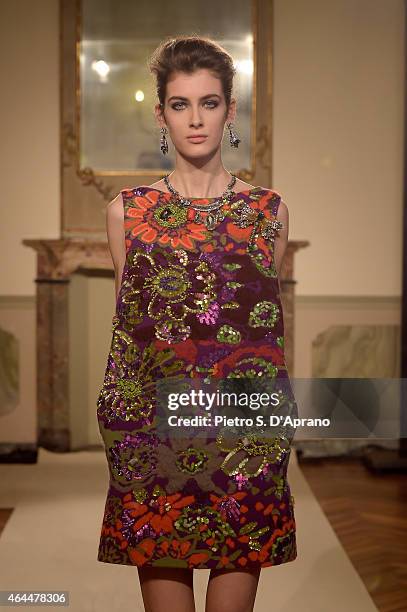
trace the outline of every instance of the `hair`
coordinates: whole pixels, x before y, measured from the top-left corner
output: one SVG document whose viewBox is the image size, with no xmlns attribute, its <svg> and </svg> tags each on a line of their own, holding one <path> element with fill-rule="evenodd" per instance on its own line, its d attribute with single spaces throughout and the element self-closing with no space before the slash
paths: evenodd
<svg viewBox="0 0 407 612">
<path fill-rule="evenodd" d="M 153 53 L 148 63 L 150 72 L 154 74 L 156 79 L 156 91 L 161 108 L 164 108 L 167 81 L 173 72 L 182 72 L 190 74 L 199 69 L 208 69 L 220 79 L 227 107 L 230 105 L 233 85 L 233 78 L 236 72 L 231 55 L 220 45 L 209 38 L 196 35 L 171 37 L 163 40 Z"/>
</svg>

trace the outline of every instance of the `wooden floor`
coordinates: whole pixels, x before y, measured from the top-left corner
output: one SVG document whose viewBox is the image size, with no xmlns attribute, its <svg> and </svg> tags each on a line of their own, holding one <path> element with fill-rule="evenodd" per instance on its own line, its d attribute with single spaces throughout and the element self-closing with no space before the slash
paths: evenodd
<svg viewBox="0 0 407 612">
<path fill-rule="evenodd" d="M 328 458 L 309 461 L 300 461 L 300 467 L 328 519 L 380 612 L 407 612 L 407 476 L 402 474 L 376 474 L 367 469 L 359 458 Z"/>
<path fill-rule="evenodd" d="M 380 612 L 407 612 L 407 476 L 394 474 L 380 475 L 372 473 L 365 467 L 360 459 L 354 458 L 341 459 L 330 458 L 324 459 L 300 461 L 301 470 L 309 483 L 324 512 Z M 13 510 L 12 508 L 0 509 L 0 536 Z"/>
</svg>

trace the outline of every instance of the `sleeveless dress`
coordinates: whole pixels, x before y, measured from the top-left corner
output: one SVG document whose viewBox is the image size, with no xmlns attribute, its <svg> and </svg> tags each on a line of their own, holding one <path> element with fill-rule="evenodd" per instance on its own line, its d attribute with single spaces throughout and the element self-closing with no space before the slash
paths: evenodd
<svg viewBox="0 0 407 612">
<path fill-rule="evenodd" d="M 284 327 L 279 282 L 273 260 L 274 239 L 283 225 L 276 217 L 281 197 L 277 192 L 259 187 L 235 193 L 230 201 L 225 201 L 218 214 L 179 206 L 171 194 L 149 186 L 122 189 L 126 258 L 112 324 L 112 339 L 103 382 L 97 401 L 97 420 L 104 445 L 110 477 L 101 530 L 97 561 L 136 566 L 163 566 L 196 569 L 237 569 L 267 567 L 292 561 L 297 557 L 294 500 L 286 477 L 291 445 L 289 436 L 275 436 L 267 443 L 257 434 L 237 435 L 230 442 L 222 429 L 197 436 L 189 426 L 177 430 L 184 436 L 157 434 L 157 383 L 167 380 L 198 381 L 202 388 L 208 380 L 289 381 L 284 354 Z M 194 205 L 210 204 L 215 198 L 193 198 Z"/>
</svg>

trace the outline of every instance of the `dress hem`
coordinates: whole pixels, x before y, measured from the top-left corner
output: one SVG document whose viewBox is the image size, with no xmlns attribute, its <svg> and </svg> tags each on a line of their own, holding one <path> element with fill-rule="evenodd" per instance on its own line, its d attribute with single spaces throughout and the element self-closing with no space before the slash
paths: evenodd
<svg viewBox="0 0 407 612">
<path fill-rule="evenodd" d="M 102 563 L 127 566 L 140 567 L 154 567 L 158 568 L 165 567 L 176 569 L 204 569 L 209 570 L 213 569 L 240 570 L 272 567 L 292 562 L 298 558 L 297 551 L 294 556 L 285 560 L 274 562 L 270 561 L 261 563 L 247 563 L 246 565 L 229 567 L 226 565 L 216 565 L 208 567 L 201 565 L 191 567 L 187 565 L 184 566 L 171 564 L 159 564 L 159 565 L 147 562 L 140 565 L 129 562 L 105 560 L 106 559 L 97 558 L 98 562 Z"/>
</svg>

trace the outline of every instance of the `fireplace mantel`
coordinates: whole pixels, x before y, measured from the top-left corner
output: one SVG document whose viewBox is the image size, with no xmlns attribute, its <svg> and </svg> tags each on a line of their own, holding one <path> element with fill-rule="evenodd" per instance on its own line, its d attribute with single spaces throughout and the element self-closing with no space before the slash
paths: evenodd
<svg viewBox="0 0 407 612">
<path fill-rule="evenodd" d="M 51 451 L 64 452 L 72 450 L 70 423 L 69 371 L 69 322 L 68 309 L 70 282 L 72 275 L 80 270 L 114 270 L 107 242 L 85 239 L 24 239 L 23 244 L 34 249 L 37 253 L 36 296 L 36 309 L 37 407 L 37 425 L 38 445 Z M 294 321 L 294 255 L 297 250 L 309 245 L 309 241 L 289 241 L 283 262 L 280 278 L 281 299 L 283 304 L 285 331 L 285 354 L 288 369 L 292 376 Z"/>
<path fill-rule="evenodd" d="M 32 247 L 37 253 L 37 281 L 46 280 L 63 280 L 67 279 L 80 268 L 89 270 L 94 269 L 112 270 L 113 266 L 107 243 L 99 241 L 94 241 L 86 239 L 81 240 L 63 239 L 25 239 L 22 244 Z"/>
</svg>

